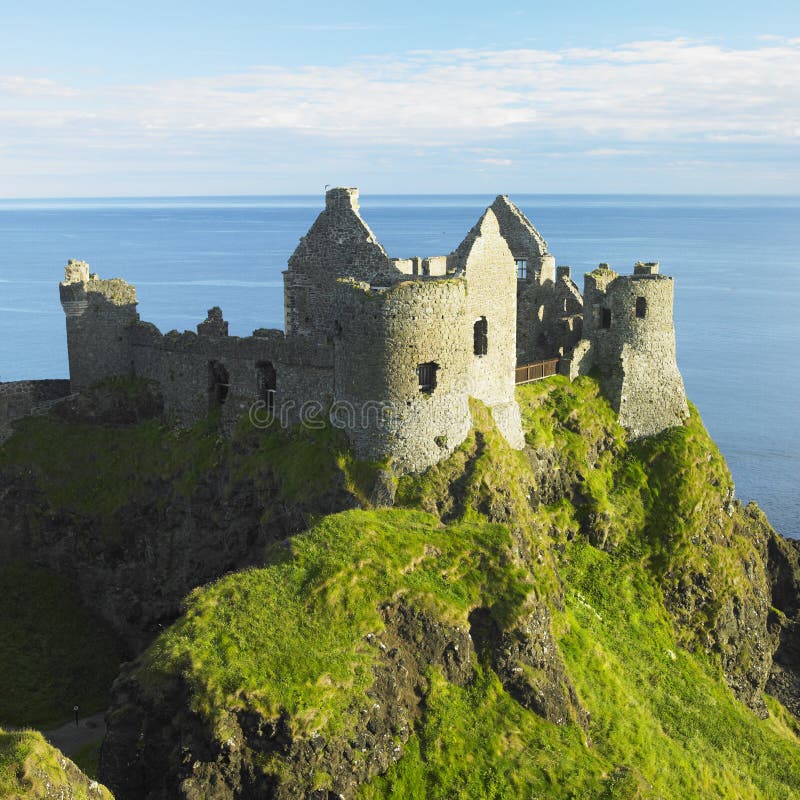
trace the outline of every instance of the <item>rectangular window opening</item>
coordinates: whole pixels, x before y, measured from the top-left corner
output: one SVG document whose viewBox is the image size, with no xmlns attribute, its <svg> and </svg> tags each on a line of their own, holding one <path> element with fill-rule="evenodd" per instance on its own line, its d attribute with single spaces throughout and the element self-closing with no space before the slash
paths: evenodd
<svg viewBox="0 0 800 800">
<path fill-rule="evenodd" d="M 488 350 L 488 325 L 486 317 L 480 317 L 474 324 L 474 354 L 477 356 L 483 356 L 487 354 Z"/>
<path fill-rule="evenodd" d="M 435 362 L 426 362 L 417 366 L 417 373 L 419 384 L 419 390 L 424 394 L 429 395 L 433 393 L 437 385 L 437 374 L 439 367 Z"/>
</svg>

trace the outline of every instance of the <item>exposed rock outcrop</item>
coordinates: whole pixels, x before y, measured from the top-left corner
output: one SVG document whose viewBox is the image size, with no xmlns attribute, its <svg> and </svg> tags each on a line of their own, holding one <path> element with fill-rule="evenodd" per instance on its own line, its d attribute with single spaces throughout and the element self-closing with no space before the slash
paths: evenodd
<svg viewBox="0 0 800 800">
<path fill-rule="evenodd" d="M 227 736 L 221 742 L 205 720 L 190 711 L 189 690 L 178 678 L 156 704 L 143 688 L 133 667 L 128 667 L 114 686 L 112 709 L 107 717 L 109 732 L 102 749 L 101 768 L 106 780 L 113 786 L 118 800 L 185 798 L 275 798 L 281 800 L 300 798 L 352 797 L 358 785 L 384 771 L 403 755 L 403 747 L 423 710 L 429 669 L 438 668 L 448 681 L 462 686 L 472 678 L 472 643 L 468 632 L 445 624 L 401 602 L 383 606 L 384 631 L 365 637 L 377 656 L 373 684 L 366 694 L 370 703 L 350 709 L 340 735 L 302 734 L 296 721 L 286 712 L 271 720 L 244 708 L 228 715 L 224 724 Z"/>
<path fill-rule="evenodd" d="M 766 690 L 778 699 L 800 721 L 800 541 L 785 538 L 772 531 L 767 542 L 767 563 L 771 583 L 772 601 L 771 630 L 776 634 L 777 644 L 772 660 Z M 768 524 L 762 513 L 758 512 L 763 524 Z"/>
</svg>

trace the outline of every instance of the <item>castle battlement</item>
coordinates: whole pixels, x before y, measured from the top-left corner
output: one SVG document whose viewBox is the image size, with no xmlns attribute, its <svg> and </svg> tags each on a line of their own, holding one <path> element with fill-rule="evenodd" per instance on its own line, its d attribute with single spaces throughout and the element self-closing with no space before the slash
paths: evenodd
<svg viewBox="0 0 800 800">
<path fill-rule="evenodd" d="M 100 279 L 85 262 L 70 260 L 59 290 L 66 317 L 72 391 L 81 391 L 109 376 L 135 375 L 158 383 L 167 414 L 179 424 L 188 424 L 215 408 L 227 425 L 255 407 L 264 419 L 291 425 L 325 413 L 345 430 L 357 457 L 374 460 L 391 459 L 397 471 L 419 471 L 447 456 L 467 437 L 471 424 L 468 398 L 477 398 L 489 407 L 499 428 L 513 448 L 525 445 L 515 396 L 516 364 L 561 357 L 563 371 L 573 376 L 596 368 L 621 421 L 637 437 L 682 422 L 687 407 L 675 359 L 671 277 L 660 274 L 658 262 L 636 263 L 633 275 L 620 276 L 605 263 L 586 275 L 583 295 L 572 279 L 569 266 L 557 266 L 545 240 L 506 195 L 497 196 L 455 250 L 447 255 L 391 259 L 359 213 L 358 189 L 337 186 L 326 191 L 325 206 L 288 261 L 284 276 L 285 331 L 258 328 L 250 337 L 231 337 L 221 308 L 213 307 L 195 331 L 161 333 L 155 325 L 139 320 L 135 287 L 120 279 Z"/>
</svg>

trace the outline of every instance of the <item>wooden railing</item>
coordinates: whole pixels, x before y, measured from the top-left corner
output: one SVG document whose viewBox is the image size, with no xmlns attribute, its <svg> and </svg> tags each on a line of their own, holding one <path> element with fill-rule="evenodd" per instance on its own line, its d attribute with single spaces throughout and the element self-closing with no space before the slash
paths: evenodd
<svg viewBox="0 0 800 800">
<path fill-rule="evenodd" d="M 517 385 L 527 383 L 557 374 L 559 361 L 557 358 L 535 362 L 527 365 L 518 366 L 515 371 L 515 382 Z"/>
</svg>

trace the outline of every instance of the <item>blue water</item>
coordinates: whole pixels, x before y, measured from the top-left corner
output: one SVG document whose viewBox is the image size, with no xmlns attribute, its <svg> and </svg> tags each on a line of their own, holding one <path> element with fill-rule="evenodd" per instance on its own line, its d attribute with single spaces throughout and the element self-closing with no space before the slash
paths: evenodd
<svg viewBox="0 0 800 800">
<path fill-rule="evenodd" d="M 800 345 L 800 198 L 517 195 L 513 197 L 544 235 L 558 264 L 570 264 L 580 286 L 582 273 L 603 261 L 626 273 L 636 261 L 661 260 L 662 269 L 676 278 L 675 316 L 679 362 L 689 394 L 728 461 L 742 500 L 757 499 L 779 531 L 800 537 L 800 374 L 797 355 Z M 56 289 L 68 257 L 87 260 L 102 277 L 124 277 L 137 286 L 142 318 L 156 323 L 163 330 L 193 328 L 212 305 L 222 305 L 233 334 L 246 335 L 257 327 L 283 327 L 282 271 L 290 254 L 321 208 L 322 197 L 173 198 L 0 202 L 0 380 L 67 376 L 64 323 Z M 391 256 L 444 254 L 456 247 L 492 196 L 361 196 L 362 213 Z"/>
</svg>

